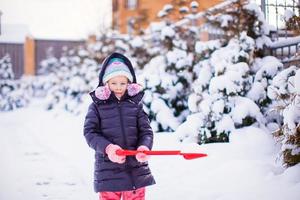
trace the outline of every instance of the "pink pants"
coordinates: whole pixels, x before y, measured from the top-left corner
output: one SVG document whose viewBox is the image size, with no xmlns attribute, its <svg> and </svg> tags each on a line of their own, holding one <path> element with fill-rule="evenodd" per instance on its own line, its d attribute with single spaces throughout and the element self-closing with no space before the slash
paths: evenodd
<svg viewBox="0 0 300 200">
<path fill-rule="evenodd" d="M 100 200 L 120 200 L 122 196 L 122 200 L 145 200 L 145 188 L 141 188 L 139 189 L 130 191 L 116 192 L 100 192 L 99 195 Z"/>
</svg>

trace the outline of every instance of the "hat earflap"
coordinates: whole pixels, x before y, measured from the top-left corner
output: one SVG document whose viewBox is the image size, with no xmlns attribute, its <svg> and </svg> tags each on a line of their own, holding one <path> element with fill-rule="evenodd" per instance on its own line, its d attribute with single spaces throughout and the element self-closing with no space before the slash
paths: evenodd
<svg viewBox="0 0 300 200">
<path fill-rule="evenodd" d="M 105 100 L 109 99 L 109 98 L 111 94 L 112 93 L 107 84 L 104 86 L 100 86 L 96 88 L 95 92 L 95 96 L 100 100 Z M 128 84 L 127 89 L 128 95 L 130 96 L 134 96 L 138 94 L 138 93 L 142 91 L 142 86 L 140 84 L 134 83 L 130 83 L 132 84 Z"/>
<path fill-rule="evenodd" d="M 111 90 L 109 89 L 108 85 L 104 85 L 106 86 L 101 86 L 97 87 L 95 91 L 95 95 L 98 99 L 103 100 L 107 100 L 109 98 L 111 94 Z"/>
<path fill-rule="evenodd" d="M 140 84 L 134 83 L 130 83 L 132 84 L 128 84 L 127 91 L 128 89 L 128 95 L 130 96 L 134 96 L 140 92 L 142 91 L 142 86 Z"/>
</svg>

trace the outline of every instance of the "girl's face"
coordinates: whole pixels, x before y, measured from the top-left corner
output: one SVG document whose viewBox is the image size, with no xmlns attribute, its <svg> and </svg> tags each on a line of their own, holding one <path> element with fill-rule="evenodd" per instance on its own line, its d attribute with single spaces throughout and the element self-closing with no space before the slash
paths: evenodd
<svg viewBox="0 0 300 200">
<path fill-rule="evenodd" d="M 117 76 L 108 80 L 108 86 L 111 91 L 114 92 L 115 96 L 119 99 L 125 94 L 128 84 L 129 83 L 127 77 L 123 76 Z"/>
</svg>

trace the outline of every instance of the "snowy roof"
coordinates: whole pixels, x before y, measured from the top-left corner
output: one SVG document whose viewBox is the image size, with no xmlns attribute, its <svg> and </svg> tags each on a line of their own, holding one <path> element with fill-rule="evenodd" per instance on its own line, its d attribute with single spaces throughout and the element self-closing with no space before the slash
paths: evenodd
<svg viewBox="0 0 300 200">
<path fill-rule="evenodd" d="M 27 35 L 30 35 L 28 26 L 27 26 L 23 24 L 1 24 L 1 29 L 0 42 L 9 43 L 24 43 Z"/>
</svg>

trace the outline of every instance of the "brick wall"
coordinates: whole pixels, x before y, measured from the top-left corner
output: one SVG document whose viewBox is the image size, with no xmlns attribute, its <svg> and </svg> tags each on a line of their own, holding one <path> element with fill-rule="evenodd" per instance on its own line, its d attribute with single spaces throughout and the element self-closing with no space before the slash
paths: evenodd
<svg viewBox="0 0 300 200">
<path fill-rule="evenodd" d="M 113 28 L 118 30 L 122 33 L 127 33 L 128 21 L 131 16 L 136 19 L 140 19 L 146 16 L 148 20 L 142 21 L 135 27 L 138 29 L 143 29 L 147 28 L 150 22 L 159 20 L 157 17 L 158 12 L 163 9 L 164 5 L 169 4 L 173 2 L 180 2 L 180 0 L 161 0 L 157 1 L 153 0 L 137 0 L 138 4 L 136 9 L 128 9 L 126 5 L 127 0 L 113 0 L 113 11 L 112 15 L 113 23 Z M 217 0 L 203 1 L 197 0 L 199 7 L 198 12 L 205 10 L 219 3 L 223 2 L 223 0 Z M 178 12 L 174 12 L 170 15 L 170 19 L 175 20 L 179 19 L 181 17 Z M 188 7 L 193 0 L 186 0 L 184 5 Z M 135 33 L 140 33 L 137 29 Z"/>
</svg>

